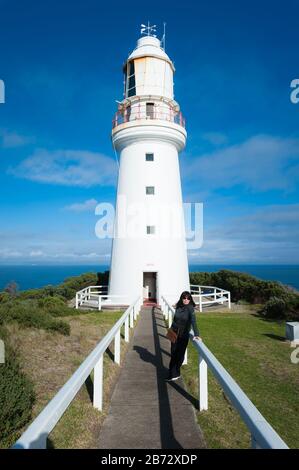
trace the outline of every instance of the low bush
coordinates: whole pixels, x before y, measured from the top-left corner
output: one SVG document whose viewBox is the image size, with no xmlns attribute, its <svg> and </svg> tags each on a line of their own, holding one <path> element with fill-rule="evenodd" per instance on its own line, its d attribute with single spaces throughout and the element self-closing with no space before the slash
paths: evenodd
<svg viewBox="0 0 299 470">
<path fill-rule="evenodd" d="M 9 343 L 7 331 L 4 327 L 0 327 L 0 338 L 4 341 L 5 347 L 5 363 L 0 365 L 0 447 L 8 447 L 12 445 L 19 436 L 21 428 L 25 426 L 31 418 L 32 408 L 35 400 L 35 396 L 32 383 L 21 370 L 16 352 L 12 348 Z"/>
<path fill-rule="evenodd" d="M 54 319 L 45 309 L 38 307 L 35 301 L 28 300 L 20 302 L 11 300 L 3 305 L 0 305 L 0 324 L 6 323 L 15 322 L 24 327 L 30 327 L 59 332 L 65 335 L 69 335 L 70 331 L 70 325 L 62 321 Z"/>
<path fill-rule="evenodd" d="M 37 303 L 38 307 L 44 310 L 51 315 L 55 317 L 62 316 L 67 316 L 71 314 L 73 310 L 67 306 L 63 297 L 59 296 L 48 296 L 37 300 Z"/>
<path fill-rule="evenodd" d="M 267 301 L 272 297 L 277 296 L 275 297 L 287 298 L 288 294 L 288 291 L 286 287 L 279 283 L 274 281 L 264 281 L 245 273 L 236 272 L 228 270 L 220 270 L 219 272 L 211 273 L 190 273 L 190 284 L 196 284 L 216 286 L 230 291 L 232 301 L 236 302 L 242 299 L 251 303 L 262 303 Z"/>
<path fill-rule="evenodd" d="M 299 295 L 280 283 L 275 281 L 264 281 L 245 273 L 238 272 L 227 270 L 222 270 L 212 273 L 201 272 L 197 273 L 190 273 L 190 284 L 205 285 L 220 287 L 231 292 L 231 300 L 234 302 L 246 301 L 252 304 L 266 304 L 270 301 L 263 314 L 268 317 L 273 314 L 273 318 L 279 318 L 280 315 L 287 319 L 299 319 Z M 278 300 L 272 299 L 280 299 L 279 305 Z"/>
<path fill-rule="evenodd" d="M 264 316 L 268 318 L 279 319 L 285 318 L 286 312 L 286 307 L 287 309 L 286 303 L 283 299 L 276 297 L 271 297 L 265 304 L 262 309 L 261 312 Z"/>
</svg>

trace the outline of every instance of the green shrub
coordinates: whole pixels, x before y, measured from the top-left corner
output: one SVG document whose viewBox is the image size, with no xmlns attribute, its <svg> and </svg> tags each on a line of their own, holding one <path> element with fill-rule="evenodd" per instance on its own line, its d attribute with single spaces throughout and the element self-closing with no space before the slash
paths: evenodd
<svg viewBox="0 0 299 470">
<path fill-rule="evenodd" d="M 81 313 L 74 309 L 67 306 L 65 301 L 63 297 L 61 296 L 49 296 L 38 300 L 37 304 L 39 308 L 43 309 L 44 310 L 54 317 L 60 317 L 73 315 L 77 315 Z"/>
<path fill-rule="evenodd" d="M 190 283 L 193 284 L 209 285 L 219 287 L 227 290 L 231 292 L 231 298 L 235 303 L 241 299 L 251 303 L 264 303 L 274 296 L 286 299 L 289 294 L 287 288 L 275 281 L 264 281 L 245 273 L 231 271 L 229 270 L 221 270 L 214 273 L 190 273 Z"/>
<path fill-rule="evenodd" d="M 4 322 L 15 322 L 24 327 L 30 327 L 47 330 L 57 331 L 68 336 L 70 332 L 70 327 L 67 323 L 54 319 L 46 310 L 39 307 L 38 306 L 35 301 L 31 300 L 19 301 L 11 301 L 0 306 L 0 324 Z"/>
<path fill-rule="evenodd" d="M 280 319 L 284 318 L 286 313 L 286 304 L 284 300 L 280 298 L 275 297 L 271 297 L 265 304 L 261 312 L 266 318 Z"/>
<path fill-rule="evenodd" d="M 59 287 L 60 286 L 55 286 L 49 285 L 42 288 L 36 289 L 32 289 L 20 292 L 18 296 L 18 298 L 23 300 L 30 299 L 41 299 L 45 297 L 50 297 L 58 295 L 57 291 Z"/>
<path fill-rule="evenodd" d="M 200 272 L 202 273 L 190 273 L 190 284 L 217 286 L 231 292 L 231 300 L 234 302 L 244 301 L 253 304 L 262 304 L 266 303 L 264 314 L 268 317 L 276 318 L 299 319 L 299 295 L 280 283 L 275 281 L 264 281 L 245 273 L 238 272 L 227 270 L 222 270 L 212 273 Z M 273 298 L 278 299 L 274 302 Z"/>
<path fill-rule="evenodd" d="M 67 300 L 69 300 L 75 297 L 77 291 L 82 289 L 91 285 L 97 285 L 97 275 L 94 273 L 86 273 L 79 276 L 75 276 L 67 278 L 60 284 L 56 286 L 48 285 L 42 288 L 38 289 L 32 289 L 25 291 L 19 293 L 18 298 L 23 299 L 38 299 L 46 297 L 53 297 L 60 296 Z M 98 273 L 98 275 L 102 274 L 104 273 Z"/>
<path fill-rule="evenodd" d="M 0 303 L 4 303 L 10 300 L 11 296 L 10 297 L 9 293 L 5 292 L 0 292 Z"/>
<path fill-rule="evenodd" d="M 69 300 L 70 300 L 75 297 L 77 290 L 73 288 L 67 286 L 63 284 L 62 284 L 56 288 L 56 290 L 55 295 L 62 296 L 64 299 Z M 80 289 L 81 288 L 77 289 L 80 290 Z"/>
<path fill-rule="evenodd" d="M 206 285 L 208 286 L 213 284 L 211 284 L 212 282 L 211 273 L 203 272 L 191 272 L 190 275 L 190 284 L 201 285 Z"/>
<path fill-rule="evenodd" d="M 2 327 L 0 327 L 0 337 L 5 343 L 5 364 L 0 364 L 0 447 L 10 447 L 15 441 L 19 437 L 21 428 L 25 426 L 31 418 L 32 407 L 35 400 L 35 396 L 32 383 L 25 375 L 20 368 L 18 357 L 10 345 L 7 339 L 8 338 L 7 331 Z"/>
</svg>

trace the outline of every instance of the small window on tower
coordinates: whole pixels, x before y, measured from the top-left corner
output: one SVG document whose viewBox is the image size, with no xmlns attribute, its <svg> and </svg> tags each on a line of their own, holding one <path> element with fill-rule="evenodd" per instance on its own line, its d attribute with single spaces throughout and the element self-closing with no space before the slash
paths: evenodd
<svg viewBox="0 0 299 470">
<path fill-rule="evenodd" d="M 149 226 L 145 227 L 147 228 L 147 234 L 154 234 L 155 232 L 155 226 Z"/>
<path fill-rule="evenodd" d="M 149 195 L 153 195 L 155 193 L 155 189 L 154 186 L 146 186 L 146 194 Z"/>
<path fill-rule="evenodd" d="M 152 153 L 146 153 L 146 161 L 154 161 L 154 154 Z"/>
</svg>

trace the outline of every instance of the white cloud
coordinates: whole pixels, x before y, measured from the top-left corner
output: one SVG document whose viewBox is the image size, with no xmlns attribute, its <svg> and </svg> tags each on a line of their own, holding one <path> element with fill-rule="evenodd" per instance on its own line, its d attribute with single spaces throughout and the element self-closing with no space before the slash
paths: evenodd
<svg viewBox="0 0 299 470">
<path fill-rule="evenodd" d="M 78 212 L 91 211 L 93 211 L 98 203 L 97 200 L 93 199 L 89 199 L 82 203 L 76 203 L 69 205 L 64 208 L 66 210 Z"/>
<path fill-rule="evenodd" d="M 44 252 L 40 250 L 32 250 L 29 255 L 31 257 L 40 257 L 44 256 Z"/>
<path fill-rule="evenodd" d="M 196 158 L 192 157 L 189 162 L 182 166 L 182 172 L 185 178 L 189 181 L 196 182 L 197 187 L 203 191 L 208 190 L 212 191 L 222 188 L 231 188 L 237 185 L 243 185 L 248 189 L 255 191 L 280 190 L 287 192 L 296 188 L 296 181 L 299 171 L 297 163 L 299 155 L 299 139 L 283 138 L 264 135 L 257 135 L 249 139 L 242 143 L 223 148 L 201 156 Z"/>
<path fill-rule="evenodd" d="M 12 249 L 0 249 L 0 258 L 6 259 L 15 258 L 21 258 L 23 257 L 23 253 L 19 251 Z"/>
<path fill-rule="evenodd" d="M 233 264 L 236 263 L 250 263 L 264 264 L 262 263 L 293 264 L 299 262 L 299 248 L 298 244 L 299 236 L 299 204 L 292 204 L 290 205 L 272 205 L 256 209 L 254 213 L 238 217 L 233 217 L 217 222 L 212 228 L 208 227 L 204 228 L 204 242 L 201 250 L 190 251 L 188 255 L 192 263 L 200 262 Z"/>
<path fill-rule="evenodd" d="M 1 146 L 4 148 L 14 148 L 24 146 L 34 142 L 36 140 L 32 137 L 30 137 L 22 135 L 16 132 L 11 132 L 5 129 L 0 129 L 0 136 Z"/>
<path fill-rule="evenodd" d="M 45 183 L 72 186 L 90 187 L 96 185 L 114 185 L 116 180 L 117 170 L 117 166 L 114 160 L 102 154 L 87 151 L 71 150 L 66 150 L 48 151 L 44 149 L 37 149 L 34 154 L 21 162 L 17 167 L 9 168 L 8 173 L 13 174 L 14 176 L 27 179 L 41 183 Z"/>
<path fill-rule="evenodd" d="M 228 143 L 228 138 L 225 134 L 218 132 L 207 132 L 201 135 L 202 138 L 207 141 L 213 145 L 217 146 L 219 145 L 223 145 Z"/>
</svg>

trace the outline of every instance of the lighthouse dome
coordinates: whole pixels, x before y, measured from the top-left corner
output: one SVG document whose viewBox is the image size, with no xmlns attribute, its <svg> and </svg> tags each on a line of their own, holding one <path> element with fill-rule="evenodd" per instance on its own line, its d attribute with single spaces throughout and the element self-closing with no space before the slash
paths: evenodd
<svg viewBox="0 0 299 470">
<path fill-rule="evenodd" d="M 137 46 L 134 50 L 130 55 L 128 59 L 129 60 L 146 56 L 151 57 L 155 57 L 163 59 L 170 63 L 174 71 L 174 67 L 171 60 L 165 52 L 161 47 L 161 42 L 158 38 L 151 36 L 144 36 L 137 40 Z"/>
<path fill-rule="evenodd" d="M 137 96 L 156 96 L 166 98 L 171 100 L 174 98 L 173 93 L 173 79 L 174 67 L 172 62 L 161 46 L 161 42 L 158 38 L 151 36 L 144 36 L 137 40 L 137 46 L 130 55 L 124 67 L 125 77 L 125 98 Z"/>
</svg>

